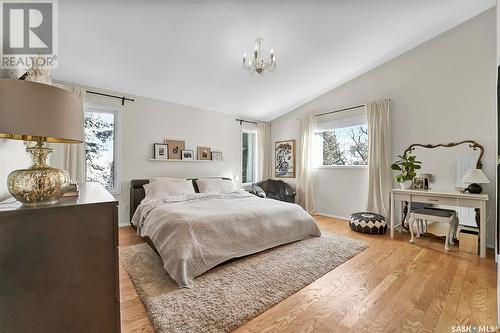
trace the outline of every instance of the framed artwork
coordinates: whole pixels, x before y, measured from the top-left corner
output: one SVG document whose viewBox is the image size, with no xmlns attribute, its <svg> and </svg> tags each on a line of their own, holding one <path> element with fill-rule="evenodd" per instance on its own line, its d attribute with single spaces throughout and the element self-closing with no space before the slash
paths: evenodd
<svg viewBox="0 0 500 333">
<path fill-rule="evenodd" d="M 211 148 L 207 147 L 198 147 L 197 150 L 197 154 L 198 160 L 211 160 Z"/>
<path fill-rule="evenodd" d="M 159 143 L 154 143 L 153 156 L 154 159 L 168 159 L 169 153 L 167 144 Z"/>
<path fill-rule="evenodd" d="M 275 142 L 275 177 L 286 178 L 295 178 L 296 170 L 296 140 L 288 140 L 282 141 Z"/>
<path fill-rule="evenodd" d="M 168 159 L 182 159 L 182 152 L 185 148 L 185 141 L 171 140 L 166 139 L 164 143 L 168 145 L 169 151 Z"/>
<path fill-rule="evenodd" d="M 221 161 L 223 160 L 222 153 L 222 152 L 213 151 L 211 154 L 212 160 L 217 161 Z"/>
<path fill-rule="evenodd" d="M 415 177 L 413 180 L 413 189 L 426 190 L 428 189 L 428 179 L 424 177 Z"/>
<path fill-rule="evenodd" d="M 182 150 L 182 160 L 194 160 L 194 152 L 191 150 Z"/>
</svg>

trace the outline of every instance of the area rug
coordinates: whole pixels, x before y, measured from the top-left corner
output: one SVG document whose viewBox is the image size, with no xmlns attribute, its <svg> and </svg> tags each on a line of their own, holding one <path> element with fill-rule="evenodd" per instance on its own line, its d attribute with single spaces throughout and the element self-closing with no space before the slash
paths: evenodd
<svg viewBox="0 0 500 333">
<path fill-rule="evenodd" d="M 194 287 L 190 289 L 179 289 L 163 268 L 161 258 L 145 243 L 120 249 L 120 260 L 128 273 L 143 303 L 154 327 L 157 332 L 227 332 L 233 330 L 314 281 L 368 247 L 367 243 L 338 236 L 323 233 L 323 237 L 316 237 L 282 246 L 223 264 L 196 278 Z"/>
</svg>

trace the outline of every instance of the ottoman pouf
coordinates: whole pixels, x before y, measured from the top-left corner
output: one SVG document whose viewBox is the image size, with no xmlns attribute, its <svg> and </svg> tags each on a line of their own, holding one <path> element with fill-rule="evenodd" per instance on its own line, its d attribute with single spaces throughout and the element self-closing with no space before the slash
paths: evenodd
<svg viewBox="0 0 500 333">
<path fill-rule="evenodd" d="M 387 225 L 386 218 L 383 216 L 375 213 L 367 212 L 359 212 L 351 215 L 349 219 L 349 225 L 352 230 L 363 233 L 370 234 L 385 234 L 387 229 Z"/>
</svg>

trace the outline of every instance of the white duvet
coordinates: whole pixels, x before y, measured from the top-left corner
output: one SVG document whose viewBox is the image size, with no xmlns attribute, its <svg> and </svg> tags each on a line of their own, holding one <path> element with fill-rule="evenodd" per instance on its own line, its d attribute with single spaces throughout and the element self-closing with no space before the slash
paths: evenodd
<svg viewBox="0 0 500 333">
<path fill-rule="evenodd" d="M 203 193 L 167 198 L 160 200 L 143 200 L 134 214 L 132 222 L 137 228 L 139 236 L 149 236 L 163 260 L 165 271 L 182 287 L 192 287 L 193 279 L 217 265 L 230 259 L 244 256 L 287 243 L 321 235 L 320 231 L 314 219 L 298 205 L 270 199 L 263 199 L 245 192 L 234 192 L 226 194 Z"/>
</svg>

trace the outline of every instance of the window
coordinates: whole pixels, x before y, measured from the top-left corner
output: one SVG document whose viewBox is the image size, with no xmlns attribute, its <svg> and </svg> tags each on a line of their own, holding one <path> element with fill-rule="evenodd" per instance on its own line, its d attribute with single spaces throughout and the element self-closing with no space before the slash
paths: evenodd
<svg viewBox="0 0 500 333">
<path fill-rule="evenodd" d="M 256 162 L 256 133 L 249 131 L 243 131 L 242 134 L 242 183 L 250 183 L 254 182 L 255 178 Z"/>
<path fill-rule="evenodd" d="M 119 187 L 117 166 L 118 116 L 118 110 L 114 109 L 87 105 L 85 109 L 85 160 L 86 182 L 97 182 L 101 184 L 112 193 L 119 193 Z"/>
<path fill-rule="evenodd" d="M 325 130 L 316 133 L 317 139 L 319 146 L 322 165 L 352 166 L 353 165 L 368 165 L 368 136 L 367 123 L 353 125 L 352 126 L 342 127 L 329 130 Z"/>
</svg>

